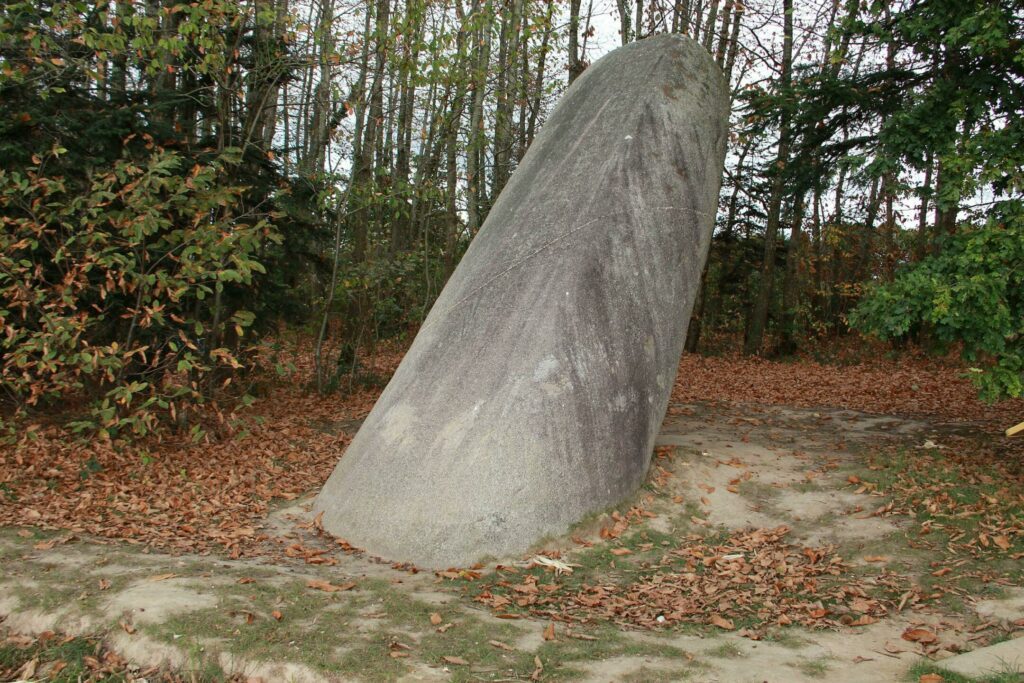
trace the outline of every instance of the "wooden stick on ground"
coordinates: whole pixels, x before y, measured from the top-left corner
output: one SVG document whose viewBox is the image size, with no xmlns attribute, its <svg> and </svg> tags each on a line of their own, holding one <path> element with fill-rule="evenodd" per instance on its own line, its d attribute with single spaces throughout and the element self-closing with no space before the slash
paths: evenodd
<svg viewBox="0 0 1024 683">
<path fill-rule="evenodd" d="M 1006 430 L 1005 435 L 1008 437 L 1010 437 L 1024 432 L 1024 421 Z"/>
</svg>

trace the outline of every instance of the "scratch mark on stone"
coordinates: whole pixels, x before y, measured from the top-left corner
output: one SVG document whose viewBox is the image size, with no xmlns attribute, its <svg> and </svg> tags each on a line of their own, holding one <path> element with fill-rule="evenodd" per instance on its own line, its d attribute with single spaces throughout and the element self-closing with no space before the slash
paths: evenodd
<svg viewBox="0 0 1024 683">
<path fill-rule="evenodd" d="M 463 305 L 500 278 L 517 269 L 557 244 L 564 241 L 579 232 L 601 221 L 617 214 L 617 212 L 595 217 L 572 229 L 544 243 L 533 251 L 514 261 L 504 269 L 489 278 L 436 316 L 432 317 L 420 330 L 427 329 L 437 320 Z M 693 215 L 700 216 L 708 216 L 709 212 L 703 212 L 687 207 L 662 206 L 660 207 L 645 207 L 650 211 L 671 211 L 688 212 Z"/>
<path fill-rule="evenodd" d="M 576 151 L 580 144 L 582 144 L 586 138 L 586 134 L 600 118 L 603 112 L 611 102 L 615 101 L 617 97 L 613 96 L 607 99 L 590 119 L 579 133 L 577 141 L 575 143 L 565 156 L 566 160 L 575 158 Z"/>
</svg>

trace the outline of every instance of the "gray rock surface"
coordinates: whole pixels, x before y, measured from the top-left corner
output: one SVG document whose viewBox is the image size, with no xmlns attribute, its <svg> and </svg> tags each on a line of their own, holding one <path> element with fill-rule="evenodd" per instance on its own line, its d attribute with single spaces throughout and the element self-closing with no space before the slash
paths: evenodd
<svg viewBox="0 0 1024 683">
<path fill-rule="evenodd" d="M 561 533 L 585 515 L 622 501 L 643 481 L 667 406 L 714 221 L 726 143 L 728 119 L 727 84 L 708 53 L 683 36 L 662 36 L 623 46 L 596 62 L 568 89 L 519 166 L 424 323 L 402 363 L 316 500 L 325 530 L 375 554 L 428 567 L 465 566 L 483 558 L 520 554 L 546 535 Z"/>
<path fill-rule="evenodd" d="M 1024 638 L 1016 638 L 945 659 L 938 663 L 941 668 L 971 678 L 986 678 L 1001 674 L 1024 673 Z"/>
</svg>

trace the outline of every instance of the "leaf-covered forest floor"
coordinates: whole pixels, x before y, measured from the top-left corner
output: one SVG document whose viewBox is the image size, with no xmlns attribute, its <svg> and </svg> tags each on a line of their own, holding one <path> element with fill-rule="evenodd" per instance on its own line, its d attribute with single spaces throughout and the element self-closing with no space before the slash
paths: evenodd
<svg viewBox="0 0 1024 683">
<path fill-rule="evenodd" d="M 248 415 L 224 416 L 219 437 L 195 444 L 168 437 L 138 444 L 77 443 L 43 419 L 0 458 L 0 616 L 0 680 L 75 680 L 100 673 L 113 680 L 380 680 L 807 681 L 972 680 L 938 667 L 957 667 L 958 653 L 1006 641 L 1024 632 L 1024 447 L 998 433 L 1024 418 L 1022 402 L 982 405 L 954 363 L 910 356 L 859 363 L 772 362 L 731 357 L 685 357 L 646 484 L 635 497 L 510 563 L 436 573 L 380 561 L 320 533 L 305 509 L 401 356 L 389 346 L 365 365 L 363 378 L 348 391 L 328 398 L 310 396 L 295 380 L 270 383 Z M 993 666 L 988 680 L 1019 681 L 1008 662 Z"/>
</svg>

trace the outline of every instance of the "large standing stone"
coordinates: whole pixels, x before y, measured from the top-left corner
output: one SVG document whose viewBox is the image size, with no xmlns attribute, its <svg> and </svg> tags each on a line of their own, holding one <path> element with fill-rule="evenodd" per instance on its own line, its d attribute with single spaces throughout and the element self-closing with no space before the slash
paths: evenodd
<svg viewBox="0 0 1024 683">
<path fill-rule="evenodd" d="M 522 553 L 545 535 L 561 533 L 584 515 L 620 502 L 642 482 L 667 405 L 714 224 L 729 119 L 727 85 L 708 53 L 690 39 L 673 34 L 622 46 L 595 63 L 569 88 L 525 156 L 430 313 L 398 369 L 315 502 L 326 530 L 383 557 L 434 567 L 466 565 L 483 558 Z"/>
<path fill-rule="evenodd" d="M 938 666 L 951 672 L 972 678 L 994 677 L 1000 674 L 1017 673 L 1024 671 L 1024 638 L 1016 638 L 955 656 L 938 662 Z"/>
</svg>

